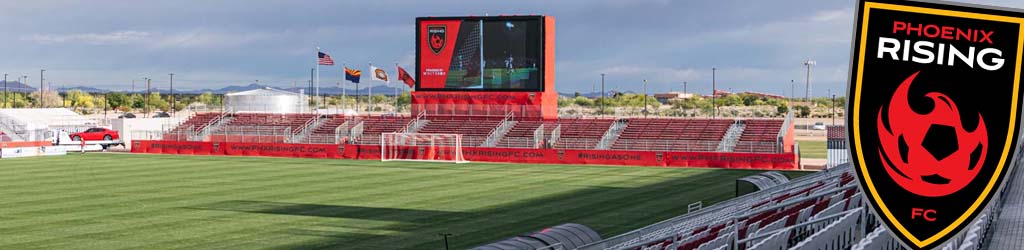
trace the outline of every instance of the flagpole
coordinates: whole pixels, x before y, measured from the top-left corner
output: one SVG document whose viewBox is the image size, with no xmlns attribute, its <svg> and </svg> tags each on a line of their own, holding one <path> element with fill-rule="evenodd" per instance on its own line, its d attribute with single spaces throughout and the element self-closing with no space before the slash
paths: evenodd
<svg viewBox="0 0 1024 250">
<path fill-rule="evenodd" d="M 316 100 L 319 96 L 319 72 L 320 74 L 319 67 L 320 63 L 319 61 L 320 55 L 319 57 L 320 52 L 320 48 L 318 46 L 316 47 L 317 53 L 316 73 L 315 82 L 315 95 L 313 99 L 315 104 L 317 103 Z M 314 107 L 318 109 L 318 104 Z"/>
<path fill-rule="evenodd" d="M 344 78 L 347 74 L 347 64 L 343 62 L 343 69 L 342 88 L 342 101 L 343 109 L 347 109 L 347 99 L 346 101 L 347 96 L 346 89 L 346 84 L 344 83 L 348 80 Z"/>
<path fill-rule="evenodd" d="M 372 95 L 372 85 L 374 74 L 374 72 L 368 72 L 371 74 L 371 78 L 369 82 L 368 83 L 368 113 L 372 113 L 373 109 Z M 370 69 L 372 69 L 372 62 L 369 62 Z"/>
<path fill-rule="evenodd" d="M 397 117 L 398 112 L 399 102 L 398 88 L 397 86 L 393 88 L 394 92 L 395 104 L 394 109 L 394 113 Z M 398 66 L 399 66 L 397 62 L 395 63 L 396 71 Z M 387 83 L 390 83 L 390 76 L 388 80 L 389 82 Z"/>
</svg>

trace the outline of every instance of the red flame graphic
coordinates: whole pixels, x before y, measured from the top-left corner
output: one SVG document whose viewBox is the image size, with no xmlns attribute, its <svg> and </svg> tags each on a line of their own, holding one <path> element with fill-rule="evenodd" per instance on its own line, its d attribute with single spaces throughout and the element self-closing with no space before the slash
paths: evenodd
<svg viewBox="0 0 1024 250">
<path fill-rule="evenodd" d="M 908 100 L 909 91 L 911 84 L 920 71 L 905 79 L 895 92 L 888 106 L 888 130 L 883 122 L 883 113 L 881 107 L 878 114 L 878 131 L 881 147 L 879 153 L 890 177 L 899 185 L 908 191 L 921 196 L 932 197 L 944 196 L 960 190 L 975 178 L 985 160 L 988 139 L 985 124 L 980 113 L 977 128 L 972 131 L 964 130 L 957 106 L 947 95 L 936 92 L 929 92 L 925 96 L 931 99 L 934 104 L 933 110 L 926 114 L 919 114 L 911 110 Z M 922 145 L 932 125 L 940 125 L 952 127 L 957 138 L 934 138 L 930 140 L 955 140 L 958 147 L 950 154 L 938 159 Z"/>
</svg>

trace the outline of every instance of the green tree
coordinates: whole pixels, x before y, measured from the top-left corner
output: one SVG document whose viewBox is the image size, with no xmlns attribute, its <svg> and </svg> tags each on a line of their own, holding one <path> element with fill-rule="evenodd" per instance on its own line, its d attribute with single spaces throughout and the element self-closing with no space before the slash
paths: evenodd
<svg viewBox="0 0 1024 250">
<path fill-rule="evenodd" d="M 116 109 L 120 110 L 124 107 L 131 107 L 131 101 L 129 96 L 123 93 L 108 93 L 106 96 L 107 103 L 111 109 Z"/>
<path fill-rule="evenodd" d="M 578 96 L 573 99 L 574 103 L 579 106 L 588 107 L 594 106 L 595 102 L 591 99 L 583 96 Z"/>
<path fill-rule="evenodd" d="M 809 117 L 809 116 L 811 113 L 811 109 L 807 106 L 801 105 L 797 105 L 799 106 L 795 106 L 794 108 L 797 113 L 796 115 L 799 117 L 805 117 L 803 118 Z"/>
<path fill-rule="evenodd" d="M 149 102 L 149 107 L 145 110 L 149 111 L 158 110 L 169 111 L 169 103 L 162 98 L 159 92 L 153 92 L 146 98 Z"/>
</svg>

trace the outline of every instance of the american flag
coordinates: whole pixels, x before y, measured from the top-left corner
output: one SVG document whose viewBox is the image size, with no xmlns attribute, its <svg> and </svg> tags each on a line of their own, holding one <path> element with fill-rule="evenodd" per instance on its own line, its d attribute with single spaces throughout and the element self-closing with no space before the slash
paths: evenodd
<svg viewBox="0 0 1024 250">
<path fill-rule="evenodd" d="M 331 57 L 327 54 L 322 52 L 318 52 L 318 64 L 321 65 L 334 65 L 334 62 Z"/>
</svg>

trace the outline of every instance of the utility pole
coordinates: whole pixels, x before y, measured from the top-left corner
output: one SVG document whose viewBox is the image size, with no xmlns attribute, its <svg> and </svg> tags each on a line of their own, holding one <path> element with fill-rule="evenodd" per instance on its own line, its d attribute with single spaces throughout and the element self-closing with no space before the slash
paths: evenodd
<svg viewBox="0 0 1024 250">
<path fill-rule="evenodd" d="M 174 116 L 176 107 L 175 108 L 176 100 L 174 92 L 173 79 L 174 73 L 169 73 L 170 79 L 169 78 L 171 100 L 171 104 L 170 106 L 172 117 Z"/>
<path fill-rule="evenodd" d="M 152 93 L 151 92 L 151 79 L 149 78 L 144 78 L 146 81 L 146 93 L 147 93 L 144 98 L 144 111 L 147 119 L 149 116 L 149 100 Z"/>
<path fill-rule="evenodd" d="M 647 87 L 647 80 L 645 79 L 643 79 L 644 94 L 643 103 L 644 107 L 643 109 L 644 117 L 646 118 L 649 111 L 648 112 L 647 94 L 648 96 Z"/>
<path fill-rule="evenodd" d="M 132 79 L 131 92 L 134 93 L 135 91 L 135 79 Z"/>
<path fill-rule="evenodd" d="M 44 75 L 45 69 L 41 69 L 40 72 L 40 92 L 39 90 L 40 95 L 39 100 L 40 98 L 40 107 L 43 108 L 45 107 L 44 80 Z"/>
<path fill-rule="evenodd" d="M 605 104 L 607 102 L 606 98 L 605 83 L 605 74 L 601 73 L 601 100 L 601 113 L 603 117 L 606 112 L 607 112 Z"/>
<path fill-rule="evenodd" d="M 684 90 L 683 88 L 683 93 L 686 94 L 687 92 L 687 83 L 685 80 L 683 83 Z"/>
<path fill-rule="evenodd" d="M 716 94 L 717 90 L 716 81 L 716 68 L 713 68 L 713 75 L 712 73 L 713 79 L 713 89 L 712 94 L 713 114 L 713 119 L 717 117 L 717 111 Z"/>
<path fill-rule="evenodd" d="M 5 73 L 4 76 L 4 108 L 6 108 L 10 105 L 7 104 L 8 100 L 8 91 L 7 78 L 8 74 Z"/>
<path fill-rule="evenodd" d="M 835 104 L 836 106 L 835 99 L 836 97 L 833 93 L 832 98 L 832 106 L 831 111 L 832 115 L 832 126 L 835 126 L 835 117 L 836 119 L 835 111 L 836 113 Z"/>
</svg>

